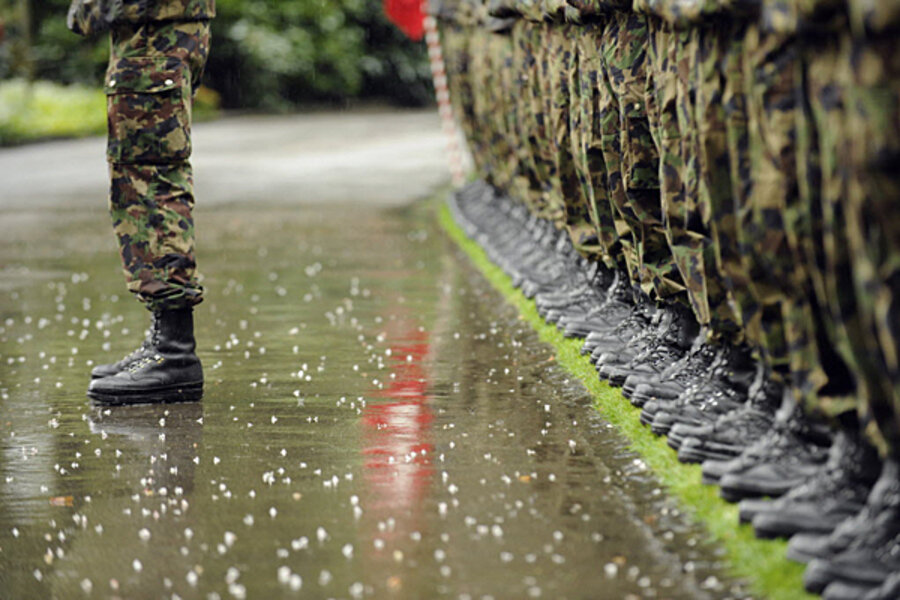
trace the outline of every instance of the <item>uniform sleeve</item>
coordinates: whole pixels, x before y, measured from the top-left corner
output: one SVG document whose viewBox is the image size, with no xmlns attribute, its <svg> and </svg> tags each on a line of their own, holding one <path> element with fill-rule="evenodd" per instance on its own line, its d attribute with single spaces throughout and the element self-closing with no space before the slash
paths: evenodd
<svg viewBox="0 0 900 600">
<path fill-rule="evenodd" d="M 215 0 L 122 0 L 119 22 L 137 23 L 157 21 L 191 21 L 208 20 L 214 18 L 216 13 Z"/>
</svg>

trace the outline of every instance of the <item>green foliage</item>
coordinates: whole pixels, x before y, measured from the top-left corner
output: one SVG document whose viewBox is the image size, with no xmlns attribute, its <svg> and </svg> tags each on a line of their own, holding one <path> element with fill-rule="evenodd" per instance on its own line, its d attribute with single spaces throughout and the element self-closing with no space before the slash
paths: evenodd
<svg viewBox="0 0 900 600">
<path fill-rule="evenodd" d="M 409 41 L 385 19 L 380 2 L 373 0 L 217 0 L 218 18 L 213 21 L 213 47 L 204 82 L 218 92 L 226 108 L 285 110 L 308 103 L 342 103 L 358 99 L 377 99 L 404 105 L 418 105 L 431 102 L 430 76 L 424 44 Z M 102 79 L 110 46 L 105 36 L 86 40 L 67 31 L 64 20 L 70 0 L 0 0 L 0 25 L 6 34 L 0 38 L 0 78 L 21 77 L 97 86 Z"/>
<path fill-rule="evenodd" d="M 48 82 L 37 82 L 32 84 L 20 79 L 0 82 L 0 146 L 47 138 L 76 137 L 102 133 L 106 129 L 105 96 L 101 89 L 78 85 L 65 86 Z"/>
</svg>

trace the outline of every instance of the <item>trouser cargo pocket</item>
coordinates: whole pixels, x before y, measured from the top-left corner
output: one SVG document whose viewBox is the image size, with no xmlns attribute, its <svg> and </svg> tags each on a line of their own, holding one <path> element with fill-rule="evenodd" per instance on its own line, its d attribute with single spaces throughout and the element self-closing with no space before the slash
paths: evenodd
<svg viewBox="0 0 900 600">
<path fill-rule="evenodd" d="M 180 60 L 166 57 L 133 57 L 119 59 L 111 62 L 106 78 L 105 86 L 108 104 L 108 160 L 113 163 L 132 164 L 171 164 L 187 160 L 191 153 L 190 131 L 191 117 L 191 87 L 186 66 Z"/>
</svg>

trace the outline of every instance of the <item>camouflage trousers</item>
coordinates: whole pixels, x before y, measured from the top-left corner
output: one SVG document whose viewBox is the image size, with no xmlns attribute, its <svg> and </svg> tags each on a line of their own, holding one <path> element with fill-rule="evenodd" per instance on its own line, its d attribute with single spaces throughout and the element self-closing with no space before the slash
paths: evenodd
<svg viewBox="0 0 900 600">
<path fill-rule="evenodd" d="M 693 95 L 694 101 L 694 120 L 697 134 L 696 149 L 697 209 L 687 211 L 683 223 L 689 239 L 700 239 L 699 247 L 692 243 L 690 256 L 695 256 L 696 271 L 682 270 L 688 289 L 698 298 L 692 302 L 700 324 L 708 323 L 711 337 L 733 343 L 742 343 L 745 337 L 742 319 L 733 297 L 734 281 L 727 276 L 729 268 L 736 276 L 741 257 L 738 252 L 736 222 L 734 218 L 733 187 L 725 102 L 728 50 L 743 27 L 726 20 L 693 29 L 692 34 L 697 40 L 692 44 L 697 58 L 692 61 L 695 75 Z M 744 273 L 736 278 L 747 281 Z"/>
<path fill-rule="evenodd" d="M 473 117 L 478 126 L 481 143 L 483 147 L 479 168 L 488 182 L 501 189 L 509 189 L 516 169 L 514 149 L 515 140 L 508 131 L 505 116 L 507 112 L 508 97 L 504 92 L 504 64 L 512 47 L 507 48 L 507 38 L 492 33 L 484 28 L 476 27 L 471 29 L 468 38 L 469 76 L 471 81 Z"/>
<path fill-rule="evenodd" d="M 519 114 L 523 121 L 522 130 L 528 154 L 528 164 L 532 172 L 534 206 L 538 216 L 553 221 L 560 229 L 565 222 L 565 203 L 556 164 L 557 160 L 557 141 L 552 132 L 552 116 L 548 111 L 551 89 L 554 83 L 549 61 L 551 49 L 544 44 L 550 36 L 551 24 L 525 20 L 521 20 L 513 29 L 516 46 L 516 64 L 520 70 L 521 84 L 521 96 L 517 99 Z"/>
<path fill-rule="evenodd" d="M 597 42 L 601 36 L 604 25 L 600 23 L 590 23 L 577 27 L 572 27 L 570 32 L 574 39 L 574 53 L 576 66 L 573 70 L 572 99 L 569 120 L 571 151 L 574 158 L 574 171 L 580 194 L 587 209 L 587 219 L 593 229 L 597 244 L 597 258 L 610 268 L 625 268 L 608 189 L 608 177 L 602 147 L 601 132 L 599 126 L 601 95 L 606 93 L 606 87 L 602 86 L 603 76 L 603 57 Z"/>
<path fill-rule="evenodd" d="M 851 79 L 847 119 L 849 134 L 850 181 L 843 208 L 859 325 L 856 335 L 851 336 L 850 345 L 857 359 L 867 401 L 867 413 L 874 419 L 884 451 L 894 457 L 900 457 L 900 212 L 896 203 L 900 197 L 900 56 L 897 51 L 896 33 L 890 33 L 855 38 L 849 54 Z"/>
<path fill-rule="evenodd" d="M 128 288 L 152 310 L 183 308 L 200 303 L 203 291 L 197 277 L 194 249 L 194 225 L 192 215 L 194 203 L 192 172 L 190 165 L 192 98 L 199 84 L 209 50 L 209 22 L 199 21 L 154 23 L 120 26 L 112 31 L 112 48 L 105 84 L 108 101 L 108 157 L 111 182 L 109 202 L 114 231 L 118 241 Z"/>
<path fill-rule="evenodd" d="M 578 25 L 555 23 L 550 26 L 547 34 L 548 62 L 551 75 L 549 79 L 547 108 L 553 133 L 554 164 L 556 177 L 565 207 L 565 226 L 576 249 L 583 256 L 595 259 L 602 258 L 605 254 L 595 227 L 591 220 L 593 193 L 585 188 L 576 163 L 585 164 L 587 159 L 580 154 L 587 149 L 575 143 L 579 136 L 578 129 L 582 124 L 575 120 L 580 108 L 579 95 L 582 91 L 578 47 Z"/>
<path fill-rule="evenodd" d="M 481 170 L 487 161 L 485 154 L 485 145 L 482 140 L 481 131 L 475 117 L 474 97 L 471 68 L 469 28 L 447 22 L 440 30 L 450 97 L 455 119 L 468 143 L 471 154 L 477 168 Z"/>
<path fill-rule="evenodd" d="M 634 13 L 617 12 L 611 15 L 600 40 L 604 61 L 604 79 L 605 94 L 601 94 L 600 119 L 601 138 L 609 191 L 617 232 L 631 278 L 646 293 L 655 299 L 680 301 L 684 299 L 685 287 L 667 241 L 659 197 L 659 155 L 652 136 L 646 96 L 647 80 L 647 47 L 650 34 L 647 17 Z"/>
<path fill-rule="evenodd" d="M 651 34 L 648 56 L 649 67 L 646 100 L 653 138 L 659 153 L 660 200 L 665 232 L 673 260 L 684 283 L 687 298 L 698 322 L 705 327 L 710 338 L 742 342 L 742 329 L 718 266 L 715 234 L 725 227 L 730 197 L 727 148 L 724 142 L 725 133 L 716 31 L 698 28 L 679 30 L 657 18 L 650 16 Z"/>
<path fill-rule="evenodd" d="M 759 343 L 765 360 L 777 374 L 790 371 L 790 355 L 785 334 L 785 306 L 791 286 L 805 281 L 789 239 L 786 218 L 789 203 L 796 203 L 797 195 L 793 120 L 796 114 L 794 69 L 797 49 L 792 38 L 763 34 L 757 26 L 748 26 L 741 46 L 730 48 L 734 54 L 726 67 L 732 79 L 726 87 L 725 102 L 732 104 L 726 114 L 732 174 L 734 178 L 736 232 L 741 264 L 729 271 L 741 280 L 734 293 L 748 337 Z"/>
<path fill-rule="evenodd" d="M 816 298 L 826 316 L 827 334 L 849 371 L 847 379 L 853 393 L 847 397 L 824 395 L 818 403 L 828 415 L 856 409 L 872 440 L 886 453 L 900 456 L 900 371 L 898 357 L 900 346 L 900 224 L 896 208 L 900 190 L 900 140 L 900 64 L 894 39 L 862 36 L 854 40 L 847 32 L 807 41 L 803 66 L 807 103 L 801 123 L 801 157 L 806 150 L 816 160 L 800 162 L 805 202 L 811 209 L 814 221 L 806 250 L 810 260 L 817 265 L 813 278 Z"/>
</svg>

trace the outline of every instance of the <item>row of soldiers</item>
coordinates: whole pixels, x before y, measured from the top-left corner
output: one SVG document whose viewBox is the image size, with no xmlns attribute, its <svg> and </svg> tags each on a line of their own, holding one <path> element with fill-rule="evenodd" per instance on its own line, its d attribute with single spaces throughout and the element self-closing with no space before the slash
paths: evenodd
<svg viewBox="0 0 900 600">
<path fill-rule="evenodd" d="M 900 598 L 900 207 L 900 0 L 446 0 L 431 3 L 441 29 L 452 103 L 480 174 L 489 185 L 473 184 L 458 195 L 460 209 L 474 225 L 545 315 L 571 335 L 582 337 L 600 373 L 642 409 L 641 420 L 668 439 L 684 461 L 703 462 L 704 481 L 719 483 L 724 498 L 741 502 L 741 519 L 752 522 L 759 536 L 792 536 L 788 556 L 807 562 L 806 587 L 834 598 Z M 568 266 L 561 271 L 546 258 L 549 252 Z"/>
</svg>

